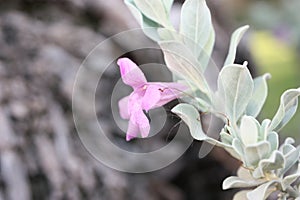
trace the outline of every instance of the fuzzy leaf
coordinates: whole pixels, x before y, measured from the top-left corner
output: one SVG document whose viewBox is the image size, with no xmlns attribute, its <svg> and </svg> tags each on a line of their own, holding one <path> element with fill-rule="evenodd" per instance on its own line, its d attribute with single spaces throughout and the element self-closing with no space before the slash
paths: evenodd
<svg viewBox="0 0 300 200">
<path fill-rule="evenodd" d="M 142 28 L 145 35 L 151 39 L 155 41 L 159 41 L 160 39 L 159 34 L 158 36 L 157 30 L 159 26 L 159 24 L 143 15 L 139 9 L 136 6 L 133 0 L 124 0 L 124 1 L 127 6 Z"/>
<path fill-rule="evenodd" d="M 232 146 L 233 148 L 236 152 L 238 154 L 242 157 L 243 157 L 245 152 L 244 151 L 243 146 L 239 139 L 235 138 L 234 138 L 232 142 Z"/>
<path fill-rule="evenodd" d="M 205 94 L 211 95 L 209 94 L 210 90 L 208 85 L 203 74 L 204 73 L 201 73 L 197 67 L 199 64 L 188 48 L 184 45 L 178 42 L 174 41 L 163 41 L 159 43 L 164 53 L 165 60 L 169 69 L 178 76 L 183 78 L 184 80 L 190 82 L 188 83 L 193 84 Z"/>
<path fill-rule="evenodd" d="M 264 176 L 266 173 L 272 171 L 270 170 L 275 170 L 280 169 L 284 167 L 285 161 L 284 157 L 282 153 L 278 151 L 273 151 L 272 155 L 267 159 L 263 159 L 259 161 L 259 163 L 258 167 L 254 170 L 253 175 L 253 177 L 258 178 L 264 177 Z"/>
<path fill-rule="evenodd" d="M 290 144 L 283 144 L 282 151 L 284 155 L 286 161 L 285 165 L 283 169 L 279 171 L 278 175 L 281 176 L 285 174 L 297 161 L 299 161 L 300 152 L 299 151 L 300 149 L 298 148 L 296 148 Z"/>
<path fill-rule="evenodd" d="M 231 64 L 233 64 L 235 60 L 236 55 L 237 47 L 241 39 L 246 31 L 249 27 L 248 25 L 241 27 L 234 31 L 233 35 L 232 33 L 229 49 L 229 51 L 227 57 L 225 61 L 224 66 Z"/>
<path fill-rule="evenodd" d="M 237 170 L 237 176 L 243 179 L 248 180 L 252 180 L 253 178 L 250 172 L 251 171 L 247 169 L 242 166 Z"/>
<path fill-rule="evenodd" d="M 171 28 L 168 13 L 164 4 L 165 2 L 158 0 L 152 1 L 154 0 L 134 0 L 134 2 L 136 6 L 146 17 L 167 28 Z"/>
<path fill-rule="evenodd" d="M 281 97 L 280 101 L 280 105 L 277 112 L 276 113 L 272 120 L 271 124 L 269 128 L 271 130 L 279 130 L 286 125 L 287 122 L 292 118 L 295 113 L 297 109 L 298 103 L 298 97 L 300 94 L 300 88 L 296 89 L 290 89 L 284 92 Z"/>
<path fill-rule="evenodd" d="M 229 134 L 223 131 L 221 131 L 220 136 L 222 142 L 226 144 L 231 145 L 233 140 L 233 137 Z"/>
<path fill-rule="evenodd" d="M 201 64 L 200 66 L 202 71 L 205 71 L 209 63 L 209 61 L 211 58 L 211 56 L 215 42 L 215 31 L 212 29 L 208 40 L 206 44 L 202 47 L 202 50 L 200 47 L 200 52 L 198 56 L 198 60 Z"/>
<path fill-rule="evenodd" d="M 223 147 L 230 155 L 238 160 L 241 160 L 241 156 L 231 147 Z M 219 145 L 217 145 L 221 147 L 223 146 Z"/>
<path fill-rule="evenodd" d="M 182 103 L 180 104 L 179 104 L 172 109 L 172 112 L 176 114 L 186 123 L 189 128 L 191 134 L 193 138 L 194 138 L 201 141 L 207 139 L 207 137 L 205 133 L 203 131 L 200 119 L 200 115 L 197 109 L 191 105 L 190 104 Z"/>
<path fill-rule="evenodd" d="M 239 177 L 233 176 L 226 178 L 223 182 L 222 186 L 223 190 L 229 189 L 232 188 L 243 188 L 256 186 L 262 183 L 262 180 L 260 179 L 255 180 L 255 179 L 250 180 L 248 179 L 243 179 Z"/>
<path fill-rule="evenodd" d="M 158 34 L 162 41 L 163 40 L 176 40 L 177 34 L 175 31 L 171 31 L 170 29 L 162 28 L 158 28 L 157 31 Z"/>
<path fill-rule="evenodd" d="M 225 190 L 227 189 L 234 188 L 247 187 L 251 187 L 259 185 L 265 182 L 265 180 L 263 179 L 254 179 L 251 174 L 249 170 L 245 169 L 244 167 L 240 167 L 237 172 L 237 176 L 233 176 L 226 178 L 223 182 L 222 188 Z"/>
<path fill-rule="evenodd" d="M 252 191 L 247 193 L 247 198 L 250 200 L 265 200 L 271 193 L 275 191 L 275 189 L 274 184 L 278 182 L 276 181 L 270 181 L 261 185 Z"/>
<path fill-rule="evenodd" d="M 211 19 L 210 11 L 207 6 L 205 0 L 186 0 L 182 6 L 181 15 L 180 32 L 184 37 L 184 43 L 190 48 L 201 64 L 201 71 L 204 72 L 209 60 L 211 54 L 215 39 L 215 35 Z"/>
<path fill-rule="evenodd" d="M 245 149 L 245 159 L 247 166 L 254 166 L 258 165 L 259 161 L 263 159 L 267 158 L 270 152 L 270 148 L 271 148 L 269 143 L 265 141 L 263 141 L 258 143 L 257 143 L 250 146 L 246 146 Z"/>
<path fill-rule="evenodd" d="M 254 79 L 254 85 L 253 94 L 246 109 L 246 114 L 255 117 L 257 117 L 263 106 L 267 97 L 268 92 L 267 81 L 270 77 L 270 74 L 265 74 L 265 75 L 258 77 Z"/>
<path fill-rule="evenodd" d="M 200 119 L 200 115 L 197 109 L 193 106 L 189 104 L 183 103 L 181 103 L 174 107 L 171 111 L 176 114 L 186 123 L 189 128 L 191 134 L 194 139 L 202 141 L 205 141 L 213 145 L 215 145 L 224 148 L 229 151 L 233 148 L 230 146 L 212 138 L 207 136 L 203 131 Z"/>
<path fill-rule="evenodd" d="M 221 98 L 224 99 L 225 113 L 234 124 L 245 111 L 247 105 L 248 105 L 249 101 L 252 96 L 253 86 L 253 81 L 250 74 L 249 70 L 245 66 L 233 64 L 234 65 L 228 65 L 223 68 L 220 73 L 218 79 L 218 87 Z"/>
<path fill-rule="evenodd" d="M 226 125 L 225 126 L 226 129 L 230 134 L 231 135 L 234 137 L 237 137 L 237 135 L 236 131 L 233 127 Z"/>
<path fill-rule="evenodd" d="M 240 136 L 242 141 L 245 146 L 250 145 L 255 143 L 258 142 L 259 130 L 258 131 L 259 125 L 256 119 L 250 116 L 248 116 L 244 115 L 241 120 L 240 131 Z"/>
<path fill-rule="evenodd" d="M 267 140 L 270 144 L 271 148 L 271 151 L 277 150 L 278 149 L 279 141 L 278 134 L 276 132 L 272 132 L 267 135 Z"/>
<path fill-rule="evenodd" d="M 170 14 L 171 8 L 173 4 L 173 1 L 175 0 L 162 0 L 165 8 L 168 15 Z"/>
<path fill-rule="evenodd" d="M 284 178 L 281 183 L 281 185 L 283 189 L 284 190 L 285 190 L 294 182 L 300 177 L 300 174 L 299 169 L 296 173 L 289 175 L 285 177 Z"/>
<path fill-rule="evenodd" d="M 266 140 L 269 133 L 269 126 L 271 122 L 272 121 L 268 119 L 264 119 L 261 124 L 260 128 L 259 141 L 261 141 Z"/>
</svg>

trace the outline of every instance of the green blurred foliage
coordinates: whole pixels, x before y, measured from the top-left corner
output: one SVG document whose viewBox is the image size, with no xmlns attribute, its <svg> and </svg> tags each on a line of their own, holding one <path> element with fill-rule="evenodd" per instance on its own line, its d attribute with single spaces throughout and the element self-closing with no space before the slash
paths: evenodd
<svg viewBox="0 0 300 200">
<path fill-rule="evenodd" d="M 267 72 L 271 73 L 272 77 L 268 82 L 269 88 L 269 94 L 265 105 L 262 112 L 261 118 L 272 118 L 278 108 L 281 94 L 287 89 L 292 88 L 296 88 L 300 86 L 299 81 L 299 64 L 300 60 L 297 56 L 297 51 L 292 47 L 286 43 L 280 40 L 269 31 L 257 31 L 253 32 L 249 42 L 251 50 L 255 60 L 258 64 L 258 71 L 260 75 Z M 288 126 L 284 128 L 281 132 L 287 136 L 291 136 L 296 137 L 299 141 L 300 125 L 299 126 L 300 118 L 300 114 L 299 109 L 295 117 L 291 121 Z"/>
<path fill-rule="evenodd" d="M 256 1 L 249 6 L 247 13 L 245 16 L 252 23 L 256 29 L 267 29 L 272 30 L 275 35 L 279 38 L 292 45 L 296 45 L 299 50 L 300 48 L 300 13 L 299 15 L 300 1 L 298 0 L 281 0 L 279 1 Z"/>
</svg>

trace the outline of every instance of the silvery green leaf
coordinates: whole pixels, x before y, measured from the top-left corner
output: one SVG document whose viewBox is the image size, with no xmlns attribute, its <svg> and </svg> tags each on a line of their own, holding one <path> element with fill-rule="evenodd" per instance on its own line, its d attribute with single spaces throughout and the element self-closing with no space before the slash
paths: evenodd
<svg viewBox="0 0 300 200">
<path fill-rule="evenodd" d="M 295 163 L 299 161 L 299 148 L 296 148 L 294 147 L 290 144 L 284 144 L 282 148 L 281 148 L 285 159 L 286 161 L 284 168 L 282 169 L 278 172 L 278 176 L 283 176 Z"/>
<path fill-rule="evenodd" d="M 271 124 L 269 128 L 271 130 L 279 130 L 292 118 L 295 113 L 297 109 L 298 103 L 298 97 L 300 94 L 300 88 L 296 89 L 290 89 L 284 92 L 281 97 L 280 101 L 280 105 L 277 112 L 276 113 L 272 120 Z"/>
<path fill-rule="evenodd" d="M 246 31 L 249 27 L 248 25 L 241 27 L 234 31 L 233 35 L 232 33 L 229 49 L 229 51 L 226 59 L 224 65 L 225 66 L 229 64 L 233 64 L 235 60 L 236 55 L 237 47 L 241 39 Z"/>
<path fill-rule="evenodd" d="M 259 178 L 264 177 L 264 176 L 266 173 L 272 171 L 270 170 L 275 170 L 283 168 L 285 164 L 285 161 L 284 157 L 282 153 L 278 151 L 273 151 L 270 157 L 271 158 L 265 159 L 261 159 L 259 162 L 258 167 L 254 170 L 253 175 L 254 178 Z"/>
<path fill-rule="evenodd" d="M 209 61 L 211 58 L 211 56 L 215 42 L 215 32 L 213 28 L 212 29 L 207 42 L 202 48 L 199 49 L 198 61 L 202 64 L 200 66 L 202 71 L 205 71 L 209 63 Z"/>
<path fill-rule="evenodd" d="M 295 140 L 293 138 L 289 137 L 287 137 L 284 142 L 284 144 L 294 144 L 295 142 Z"/>
<path fill-rule="evenodd" d="M 196 105 L 199 107 L 202 112 L 208 112 L 211 106 L 210 104 L 205 101 L 201 98 L 195 97 L 196 103 L 197 101 Z"/>
<path fill-rule="evenodd" d="M 242 144 L 240 142 L 237 138 L 234 138 L 231 143 L 232 144 L 228 144 L 225 140 L 224 142 L 221 138 L 221 144 L 225 144 L 223 146 L 221 145 L 215 144 L 217 145 L 224 148 L 230 155 L 239 160 L 241 160 L 243 156 L 244 153 L 243 152 Z M 222 138 L 222 134 L 221 132 L 221 136 Z M 229 137 L 228 139 L 230 140 Z"/>
<path fill-rule="evenodd" d="M 182 96 L 180 99 L 184 102 L 188 103 L 196 107 L 199 111 L 206 112 L 210 112 L 212 108 L 212 106 L 211 104 L 205 95 L 201 96 L 201 98 L 195 96 L 202 95 L 196 91 L 195 92 L 196 88 L 188 91 L 185 91 L 186 93 L 193 94 L 193 98 L 190 97 L 192 96 L 186 95 L 187 96 Z M 185 82 L 185 85 L 187 85 L 189 84 Z"/>
<path fill-rule="evenodd" d="M 285 177 L 284 178 L 281 182 L 282 189 L 285 190 L 300 177 L 300 172 L 298 171 L 297 173 L 289 175 Z"/>
<path fill-rule="evenodd" d="M 231 147 L 226 146 L 225 147 L 226 143 L 220 143 L 225 145 L 222 145 L 224 146 L 217 144 L 216 145 L 221 147 L 225 149 L 230 155 L 238 160 L 241 160 L 242 159 L 241 155 L 240 155 L 235 151 L 237 150 L 235 150 Z"/>
<path fill-rule="evenodd" d="M 258 142 L 259 130 L 259 124 L 256 119 L 250 116 L 248 116 L 244 115 L 241 120 L 240 131 L 240 137 L 244 145 L 247 146 L 255 143 Z"/>
<path fill-rule="evenodd" d="M 181 14 L 180 33 L 184 35 L 189 41 L 193 41 L 194 44 L 205 44 L 209 37 L 209 31 L 208 31 L 212 25 L 210 11 L 207 6 L 205 0 L 187 0 L 182 4 Z"/>
<path fill-rule="evenodd" d="M 206 82 L 207 86 L 209 91 L 209 94 L 207 94 L 203 92 L 200 90 L 198 89 L 200 88 L 195 87 L 195 86 L 194 84 L 194 89 L 196 89 L 192 92 L 194 93 L 190 93 L 195 97 L 196 100 L 201 99 L 205 101 L 206 102 L 211 105 L 210 108 L 211 110 L 212 105 L 211 101 L 212 97 L 211 94 L 212 96 L 212 92 L 209 87 L 207 82 L 206 81 L 206 78 L 205 81 Z"/>
<path fill-rule="evenodd" d="M 157 28 L 159 27 L 159 24 L 158 24 L 145 16 L 144 16 L 136 6 L 133 0 L 124 0 L 125 3 L 129 9 L 140 25 L 142 27 L 143 31 L 147 37 L 148 36 L 151 39 L 155 41 L 159 41 L 160 39 L 160 38 L 157 32 Z"/>
<path fill-rule="evenodd" d="M 212 93 L 212 102 L 213 110 L 220 113 L 224 113 L 225 114 L 224 98 L 224 96 L 223 92 L 219 90 L 215 91 L 217 92 Z"/>
<path fill-rule="evenodd" d="M 288 155 L 290 153 L 295 151 L 296 149 L 293 145 L 289 144 L 285 144 L 284 146 L 283 144 L 282 151 L 284 155 Z"/>
<path fill-rule="evenodd" d="M 162 0 L 165 8 L 168 15 L 170 14 L 171 8 L 173 4 L 173 1 L 175 0 Z"/>
<path fill-rule="evenodd" d="M 261 124 L 259 137 L 259 141 L 261 141 L 266 140 L 269 133 L 269 126 L 271 122 L 272 121 L 268 119 L 264 119 Z"/>
<path fill-rule="evenodd" d="M 283 143 L 281 145 L 279 149 L 281 151 L 285 154 L 289 153 L 290 151 L 295 149 L 296 148 L 292 145 L 296 142 L 295 141 L 293 138 L 289 137 L 287 137 Z"/>
<path fill-rule="evenodd" d="M 220 134 L 220 138 L 223 143 L 230 145 L 232 144 L 233 139 L 231 135 L 222 130 Z"/>
<path fill-rule="evenodd" d="M 237 137 L 237 134 L 234 128 L 230 127 L 232 126 L 225 125 L 224 127 L 230 134 L 231 135 L 234 137 Z"/>
<path fill-rule="evenodd" d="M 194 139 L 202 141 L 207 141 L 208 143 L 222 147 L 226 149 L 232 149 L 231 146 L 227 145 L 207 136 L 203 131 L 200 119 L 200 115 L 197 109 L 193 106 L 189 104 L 183 103 L 181 103 L 174 107 L 171 111 L 176 114 L 186 123 L 189 128 L 191 134 Z"/>
<path fill-rule="evenodd" d="M 154 0 L 156 1 L 150 0 L 133 0 L 136 6 L 146 17 L 167 28 L 173 29 L 169 20 L 168 11 L 167 11 L 163 1 L 159 0 Z"/>
<path fill-rule="evenodd" d="M 243 179 L 248 180 L 252 180 L 253 178 L 252 174 L 249 172 L 251 171 L 242 166 L 241 165 L 237 171 L 237 176 Z"/>
<path fill-rule="evenodd" d="M 277 183 L 277 181 L 273 180 L 274 181 L 270 181 L 263 184 L 258 187 L 250 192 L 247 193 L 247 198 L 250 200 L 265 200 L 270 194 L 276 190 L 275 183 Z"/>
<path fill-rule="evenodd" d="M 205 94 L 209 95 L 210 97 L 210 89 L 207 83 L 203 74 L 196 68 L 199 64 L 198 62 L 187 47 L 181 43 L 180 42 L 172 41 L 162 41 L 158 43 L 162 49 L 164 53 L 164 57 L 168 68 L 174 73 L 178 76 L 183 78 L 186 81 L 194 85 Z"/>
<path fill-rule="evenodd" d="M 158 28 L 157 31 L 158 34 L 162 41 L 163 40 L 177 40 L 177 36 L 178 37 L 176 32 L 169 29 L 163 28 Z"/>
<path fill-rule="evenodd" d="M 258 77 L 254 79 L 254 85 L 253 94 L 247 106 L 246 110 L 246 114 L 255 117 L 257 117 L 263 106 L 267 97 L 268 92 L 267 81 L 271 76 L 269 75 L 271 74 L 265 74 L 262 76 Z"/>
<path fill-rule="evenodd" d="M 275 132 L 270 132 L 267 136 L 267 141 L 269 142 L 271 147 L 271 151 L 277 150 L 279 145 L 279 141 L 278 134 Z"/>
<path fill-rule="evenodd" d="M 157 30 L 158 32 L 158 24 L 143 16 L 143 22 L 142 27 L 141 25 L 144 34 L 152 40 L 154 41 L 158 41 L 161 40 L 160 35 L 159 37 Z"/>
<path fill-rule="evenodd" d="M 194 106 L 199 110 L 203 112 L 209 112 L 211 105 L 205 101 L 201 98 L 191 98 L 187 96 L 183 96 L 185 97 L 181 97 L 181 99 L 182 101 L 190 104 Z"/>
<path fill-rule="evenodd" d="M 245 147 L 245 161 L 248 167 L 249 166 L 257 166 L 260 160 L 267 158 L 269 156 L 271 148 L 270 144 L 266 141 L 262 141 L 255 144 L 248 146 Z"/>
<path fill-rule="evenodd" d="M 232 176 L 225 179 L 222 186 L 223 189 L 235 188 L 242 187 L 251 187 L 259 185 L 267 181 L 264 179 L 254 179 L 249 170 L 241 166 L 238 170 L 237 172 L 237 176 Z"/>
<path fill-rule="evenodd" d="M 245 153 L 243 147 L 243 146 L 239 139 L 235 138 L 234 138 L 232 142 L 232 146 L 233 148 L 236 152 L 238 154 L 243 158 Z"/>
<path fill-rule="evenodd" d="M 186 0 L 182 7 L 181 13 L 180 32 L 184 37 L 184 43 L 189 47 L 199 60 L 201 64 L 201 71 L 203 72 L 206 67 L 211 54 L 215 39 L 215 35 L 211 19 L 210 11 L 207 6 L 205 0 Z"/>
<path fill-rule="evenodd" d="M 265 181 L 261 179 L 254 180 L 256 179 L 248 180 L 250 179 L 241 179 L 240 177 L 232 176 L 227 178 L 223 181 L 222 188 L 224 190 L 232 188 L 244 188 L 251 187 L 259 185 Z"/>
<path fill-rule="evenodd" d="M 223 68 L 220 73 L 218 79 L 218 88 L 221 98 L 224 100 L 225 112 L 231 121 L 231 123 L 236 123 L 239 118 L 245 111 L 247 105 L 248 105 L 249 101 L 252 96 L 253 86 L 253 81 L 249 71 L 246 67 L 242 65 L 232 64 L 233 65 L 228 65 Z"/>
<path fill-rule="evenodd" d="M 189 128 L 191 134 L 193 138 L 194 138 L 201 141 L 207 139 L 207 137 L 205 133 L 203 131 L 200 119 L 200 115 L 197 109 L 191 105 L 190 104 L 182 103 L 174 107 L 171 111 L 176 114 L 186 123 Z"/>
</svg>

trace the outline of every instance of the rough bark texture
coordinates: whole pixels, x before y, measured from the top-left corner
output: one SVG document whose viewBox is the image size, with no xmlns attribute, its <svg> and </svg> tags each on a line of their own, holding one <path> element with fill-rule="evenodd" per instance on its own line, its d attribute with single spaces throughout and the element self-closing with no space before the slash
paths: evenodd
<svg viewBox="0 0 300 200">
<path fill-rule="evenodd" d="M 94 159 L 84 148 L 77 135 L 72 116 L 72 89 L 76 73 L 82 61 L 96 45 L 110 36 L 124 30 L 138 26 L 135 22 L 121 0 L 106 1 L 102 0 L 63 0 L 59 1 L 51 0 L 14 0 L 10 1 L 0 1 L 0 200 L 36 200 L 49 199 L 53 200 L 66 199 L 99 199 L 110 200 L 133 199 L 155 200 L 160 199 L 172 200 L 195 199 L 230 199 L 233 191 L 227 192 L 221 191 L 221 183 L 224 178 L 233 172 L 239 164 L 218 148 L 205 159 L 198 159 L 197 154 L 200 143 L 195 142 L 183 157 L 165 169 L 156 172 L 144 174 L 129 174 L 116 171 L 105 166 Z M 112 137 L 119 141 L 124 140 L 124 136 L 120 137 L 120 130 L 116 128 L 111 116 L 103 113 L 110 113 L 110 102 L 108 97 L 113 89 L 113 83 L 120 78 L 116 67 L 108 69 L 103 78 L 104 85 L 99 88 L 96 95 L 97 103 L 97 112 L 107 128 Z M 224 60 L 229 37 L 228 30 L 224 29 L 225 23 L 216 17 L 215 22 L 218 36 L 215 55 L 215 60 L 220 63 Z M 99 52 L 99 57 L 92 58 L 96 66 L 100 67 L 104 59 L 111 59 L 119 52 L 131 45 L 131 41 L 112 41 L 103 52 Z M 161 51 L 150 51 L 127 54 L 141 63 L 162 61 Z M 165 143 L 167 133 L 153 140 L 153 146 Z M 143 38 L 135 38 L 134 42 L 151 43 Z M 82 107 L 88 107 L 82 99 Z M 216 6 L 211 5 L 212 9 L 217 12 Z"/>
</svg>

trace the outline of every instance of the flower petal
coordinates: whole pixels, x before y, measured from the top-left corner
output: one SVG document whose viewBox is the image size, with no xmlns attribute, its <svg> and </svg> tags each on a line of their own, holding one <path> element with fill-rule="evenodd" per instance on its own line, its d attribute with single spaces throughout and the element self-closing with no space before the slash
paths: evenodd
<svg viewBox="0 0 300 200">
<path fill-rule="evenodd" d="M 150 126 L 149 121 L 145 114 L 142 112 L 139 113 L 138 123 L 140 132 L 143 138 L 147 137 L 149 134 L 150 130 Z"/>
<path fill-rule="evenodd" d="M 142 109 L 139 109 L 132 113 L 132 115 L 130 119 L 132 123 L 136 124 L 139 128 L 139 133 L 140 131 L 141 135 L 143 138 L 148 136 L 150 131 L 150 126 L 148 118 L 147 118 Z"/>
<path fill-rule="evenodd" d="M 151 109 L 157 107 L 156 104 L 160 101 L 161 95 L 160 87 L 157 85 L 145 85 L 146 89 L 146 91 L 142 99 L 142 109 L 143 109 L 147 112 Z"/>
<path fill-rule="evenodd" d="M 135 89 L 139 87 L 140 87 L 147 82 L 146 78 L 145 78 L 144 74 L 140 69 L 134 62 L 127 58 L 122 58 L 118 60 L 117 63 L 120 67 L 121 76 L 124 83 L 128 85 L 133 87 Z"/>
<path fill-rule="evenodd" d="M 125 119 L 129 119 L 130 118 L 130 114 L 128 108 L 128 106 L 129 96 L 127 96 L 125 97 L 120 100 L 119 100 L 118 104 L 119 108 L 119 111 L 121 118 Z"/>
<path fill-rule="evenodd" d="M 130 120 L 129 122 L 127 131 L 126 136 L 126 141 L 129 141 L 134 138 L 137 137 L 138 133 L 139 133 L 139 129 L 138 125 L 135 124 L 133 120 Z"/>
</svg>

